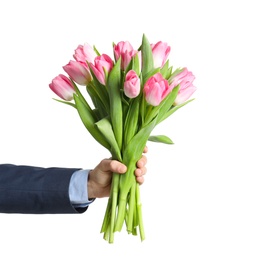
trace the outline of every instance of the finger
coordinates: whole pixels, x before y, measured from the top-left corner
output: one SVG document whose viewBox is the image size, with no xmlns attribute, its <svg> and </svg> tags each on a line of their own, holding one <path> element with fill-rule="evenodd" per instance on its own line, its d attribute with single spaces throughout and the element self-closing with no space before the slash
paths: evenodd
<svg viewBox="0 0 265 260">
<path fill-rule="evenodd" d="M 147 157 L 145 155 L 141 155 L 143 156 L 138 160 L 137 164 L 138 165 L 136 166 L 140 168 L 145 166 L 147 162 Z"/>
<path fill-rule="evenodd" d="M 110 171 L 118 173 L 125 173 L 127 171 L 127 167 L 123 164 L 120 162 L 116 160 L 111 160 L 110 165 Z"/>
<path fill-rule="evenodd" d="M 100 166 L 103 172 L 104 171 L 108 171 L 120 173 L 125 173 L 127 169 L 127 167 L 123 164 L 120 162 L 116 160 L 106 159 L 105 159 L 100 162 Z"/>
<path fill-rule="evenodd" d="M 148 151 L 148 147 L 146 145 L 143 152 L 143 153 L 147 153 Z"/>
<path fill-rule="evenodd" d="M 140 177 L 136 177 L 136 180 L 140 185 L 144 183 L 144 177 L 142 176 Z"/>
<path fill-rule="evenodd" d="M 139 169 L 138 167 L 135 171 L 135 175 L 136 177 L 140 177 L 146 174 L 147 170 L 144 166 L 143 168 Z"/>
</svg>

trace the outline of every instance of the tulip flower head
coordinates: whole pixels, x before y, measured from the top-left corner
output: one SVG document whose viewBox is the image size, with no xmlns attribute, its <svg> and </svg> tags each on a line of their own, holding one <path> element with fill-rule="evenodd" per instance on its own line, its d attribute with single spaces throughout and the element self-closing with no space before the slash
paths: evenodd
<svg viewBox="0 0 265 260">
<path fill-rule="evenodd" d="M 126 96 L 130 98 L 134 98 L 138 96 L 140 92 L 140 79 L 136 73 L 135 71 L 131 70 L 126 74 L 124 85 L 124 92 Z"/>
<path fill-rule="evenodd" d="M 191 96 L 196 90 L 197 89 L 193 84 L 195 77 L 192 72 L 188 71 L 188 69 L 187 68 L 183 68 L 183 70 L 182 70 L 170 80 L 170 85 L 172 88 L 178 86 L 179 84 L 179 91 L 176 99 L 174 103 L 174 105 L 179 105 L 183 103 L 188 100 Z"/>
<path fill-rule="evenodd" d="M 162 74 L 160 73 L 156 73 L 156 74 L 148 79 L 144 86 L 143 91 L 145 94 L 146 102 L 154 106 L 158 106 L 163 99 L 169 94 L 172 89 L 170 87 L 167 80 L 163 78 Z"/>
<path fill-rule="evenodd" d="M 93 63 L 95 58 L 97 57 L 97 55 L 93 48 L 87 43 L 83 44 L 85 45 L 78 45 L 73 56 L 75 60 L 80 62 L 87 63 Z"/>
<path fill-rule="evenodd" d="M 132 58 L 137 52 L 137 51 L 133 49 L 132 45 L 127 41 L 122 41 L 115 45 L 114 46 L 114 55 L 116 60 L 118 60 L 121 56 L 121 69 L 124 70 L 126 69 Z"/>
<path fill-rule="evenodd" d="M 100 55 L 102 56 L 97 56 L 94 61 L 94 65 L 93 63 L 90 63 L 90 65 L 91 69 L 100 83 L 104 85 L 106 80 L 106 75 L 104 74 L 110 72 L 113 67 L 113 61 L 108 55 L 104 54 Z"/>
<path fill-rule="evenodd" d="M 157 68 L 162 67 L 165 63 L 167 59 L 171 49 L 171 47 L 166 43 L 160 41 L 155 44 L 151 44 L 152 52 L 153 53 L 154 67 Z"/>
<path fill-rule="evenodd" d="M 67 65 L 63 66 L 64 71 L 69 75 L 71 79 L 77 83 L 85 86 L 92 80 L 92 77 L 87 64 L 82 62 L 74 61 L 70 61 Z"/>
<path fill-rule="evenodd" d="M 73 95 L 75 92 L 73 84 L 69 78 L 62 74 L 59 74 L 59 75 L 55 77 L 49 85 L 50 89 L 61 98 L 67 101 L 71 101 L 73 99 Z"/>
</svg>

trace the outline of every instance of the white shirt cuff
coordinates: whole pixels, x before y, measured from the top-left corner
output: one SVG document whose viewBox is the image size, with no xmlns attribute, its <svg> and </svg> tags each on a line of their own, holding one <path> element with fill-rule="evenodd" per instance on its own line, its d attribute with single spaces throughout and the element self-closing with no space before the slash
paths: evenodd
<svg viewBox="0 0 265 260">
<path fill-rule="evenodd" d="M 87 185 L 88 175 L 90 170 L 79 170 L 75 172 L 72 174 L 69 187 L 69 197 L 71 202 L 74 207 L 86 207 L 94 201 L 94 199 L 92 200 L 88 200 L 88 196 Z"/>
</svg>

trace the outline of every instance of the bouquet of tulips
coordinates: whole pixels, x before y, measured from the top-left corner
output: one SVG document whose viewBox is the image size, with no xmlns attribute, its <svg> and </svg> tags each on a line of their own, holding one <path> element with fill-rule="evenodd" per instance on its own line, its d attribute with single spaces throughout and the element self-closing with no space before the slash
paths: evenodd
<svg viewBox="0 0 265 260">
<path fill-rule="evenodd" d="M 109 151 L 113 159 L 119 160 L 127 166 L 127 171 L 123 176 L 113 172 L 111 192 L 102 225 L 101 231 L 104 235 L 104 239 L 110 243 L 114 243 L 114 233 L 121 230 L 125 224 L 128 234 L 137 235 L 139 231 L 141 240 L 145 239 L 140 197 L 139 185 L 135 179 L 134 172 L 137 163 L 141 156 L 148 140 L 172 145 L 172 140 L 165 135 L 151 136 L 152 130 L 160 123 L 193 99 L 189 99 L 196 89 L 193 83 L 195 76 L 186 67 L 174 69 L 169 63 L 168 56 L 171 49 L 167 43 L 159 41 L 155 44 L 150 44 L 147 38 L 143 33 L 141 45 L 138 49 L 134 49 L 128 41 L 122 41 L 117 44 L 113 43 L 113 58 L 106 54 L 101 54 L 96 48 L 86 43 L 77 47 L 73 55 L 74 60 L 62 67 L 68 76 L 60 74 L 52 80 L 49 86 L 61 99 L 55 99 L 76 109 L 85 127 L 95 140 Z"/>
</svg>

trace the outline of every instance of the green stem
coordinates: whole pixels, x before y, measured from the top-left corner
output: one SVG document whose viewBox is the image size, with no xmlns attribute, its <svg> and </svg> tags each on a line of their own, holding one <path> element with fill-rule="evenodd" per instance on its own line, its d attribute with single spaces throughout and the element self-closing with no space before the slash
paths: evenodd
<svg viewBox="0 0 265 260">
<path fill-rule="evenodd" d="M 112 243 L 114 242 L 114 233 L 115 219 L 117 204 L 118 196 L 119 178 L 119 174 L 115 173 L 113 173 L 112 183 L 111 188 L 110 197 L 109 197 L 107 206 L 101 230 L 101 233 L 104 232 L 104 239 L 109 241 L 107 242 Z"/>
<path fill-rule="evenodd" d="M 127 229 L 128 233 L 132 233 L 133 231 L 133 222 L 135 207 L 135 198 L 136 186 L 136 182 L 134 182 L 131 188 L 130 193 L 129 205 L 128 214 Z"/>
<path fill-rule="evenodd" d="M 145 238 L 145 235 L 143 223 L 142 212 L 142 205 L 140 199 L 140 190 L 138 182 L 136 185 L 136 195 L 137 211 L 138 215 L 139 227 L 141 240 L 142 242 Z"/>
<path fill-rule="evenodd" d="M 146 113 L 145 118 L 145 125 L 146 125 L 151 121 L 151 117 L 150 119 L 152 113 L 153 107 L 154 106 L 149 105 L 148 104 Z"/>
<path fill-rule="evenodd" d="M 101 229 L 101 231 L 99 232 L 103 233 L 104 231 L 104 234 L 107 230 L 110 217 L 110 210 L 112 202 L 111 196 L 108 200 L 108 202 L 105 213 Z"/>
<path fill-rule="evenodd" d="M 132 185 L 135 180 L 134 171 L 136 167 L 136 160 L 131 160 L 130 162 L 129 158 L 123 158 L 126 159 L 122 162 L 127 166 L 127 172 L 124 174 L 120 176 L 119 191 L 118 211 L 116 224 L 115 229 L 115 231 L 121 231 L 125 218 L 126 208 L 128 201 L 128 195 L 131 189 Z"/>
<path fill-rule="evenodd" d="M 114 231 L 115 224 L 115 220 L 116 212 L 118 197 L 118 193 L 119 179 L 119 175 L 117 173 L 113 173 L 113 183 L 112 200 L 111 213 L 110 228 L 109 243 L 113 243 L 114 241 L 114 235 L 115 229 Z"/>
<path fill-rule="evenodd" d="M 127 200 L 127 196 L 125 197 L 121 197 L 121 196 L 119 197 L 118 208 L 117 218 L 116 221 L 114 231 L 121 231 L 125 218 L 126 208 Z"/>
<path fill-rule="evenodd" d="M 109 241 L 110 227 L 110 225 L 109 225 L 105 228 L 107 228 L 105 232 L 104 231 L 104 235 L 103 238 L 108 241 Z"/>
</svg>

